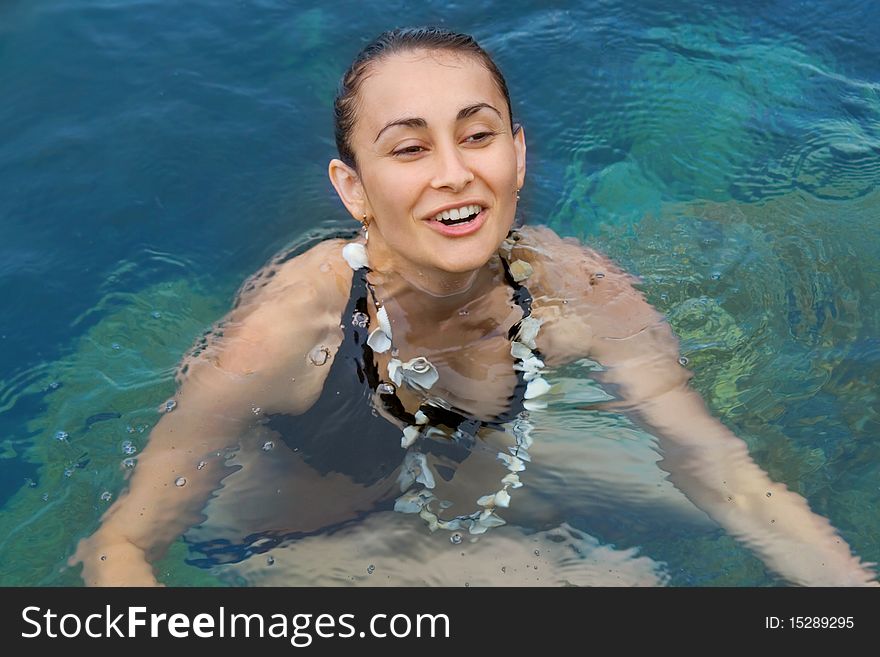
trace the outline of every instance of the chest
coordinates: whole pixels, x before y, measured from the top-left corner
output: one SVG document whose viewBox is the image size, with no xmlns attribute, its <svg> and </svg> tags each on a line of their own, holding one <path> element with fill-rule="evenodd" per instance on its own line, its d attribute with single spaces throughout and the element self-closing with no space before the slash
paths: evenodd
<svg viewBox="0 0 880 657">
<path fill-rule="evenodd" d="M 509 328 L 522 318 L 523 310 L 511 301 L 506 307 L 501 306 L 494 315 L 462 316 L 461 321 L 448 322 L 431 330 L 406 322 L 404 318 L 392 322 L 394 350 L 374 355 L 380 378 L 389 382 L 388 364 L 394 358 L 405 364 L 419 357 L 426 358 L 437 372 L 437 380 L 425 392 L 404 384 L 397 387 L 397 395 L 407 412 L 413 413 L 429 399 L 441 400 L 463 414 L 482 420 L 489 420 L 503 414 L 509 409 L 518 381 L 508 335 Z"/>
</svg>

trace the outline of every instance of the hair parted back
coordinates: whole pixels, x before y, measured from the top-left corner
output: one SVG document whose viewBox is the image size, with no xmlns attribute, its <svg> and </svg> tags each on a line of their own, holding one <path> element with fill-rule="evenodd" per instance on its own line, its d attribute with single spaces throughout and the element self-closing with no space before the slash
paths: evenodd
<svg viewBox="0 0 880 657">
<path fill-rule="evenodd" d="M 345 164 L 357 170 L 356 158 L 351 145 L 351 135 L 356 119 L 358 93 L 372 65 L 384 58 L 397 53 L 419 50 L 445 50 L 473 56 L 477 58 L 491 74 L 507 104 L 510 123 L 515 133 L 520 126 L 514 123 L 509 92 L 503 75 L 492 59 L 471 36 L 438 27 L 420 27 L 416 28 L 399 28 L 384 32 L 362 49 L 342 78 L 334 103 L 335 136 L 339 157 Z"/>
</svg>

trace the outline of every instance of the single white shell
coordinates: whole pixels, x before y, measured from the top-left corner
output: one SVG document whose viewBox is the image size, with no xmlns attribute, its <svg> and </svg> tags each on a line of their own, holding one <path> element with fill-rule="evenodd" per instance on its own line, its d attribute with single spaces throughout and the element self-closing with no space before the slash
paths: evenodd
<svg viewBox="0 0 880 657">
<path fill-rule="evenodd" d="M 528 449 L 533 444 L 533 440 L 529 432 L 525 432 L 516 436 L 517 440 L 517 445 L 524 449 Z"/>
<path fill-rule="evenodd" d="M 395 500 L 394 510 L 397 512 L 406 513 L 419 513 L 424 506 L 426 502 L 420 497 L 419 493 L 413 492 L 408 492 L 401 496 Z"/>
<path fill-rule="evenodd" d="M 476 501 L 479 506 L 488 507 L 494 506 L 495 502 L 495 495 L 494 494 L 490 495 L 486 495 L 481 497 Z"/>
<path fill-rule="evenodd" d="M 510 500 L 510 496 L 507 491 L 502 489 L 494 495 L 494 501 L 496 506 L 505 508 L 509 507 Z"/>
<path fill-rule="evenodd" d="M 542 322 L 543 321 L 530 316 L 522 319 L 520 323 L 520 329 L 517 336 L 518 340 L 530 348 L 535 350 L 536 346 L 535 340 Z"/>
<path fill-rule="evenodd" d="M 544 367 L 544 362 L 532 354 L 524 359 L 522 363 L 518 363 L 513 365 L 513 369 L 527 372 L 539 370 Z"/>
<path fill-rule="evenodd" d="M 431 388 L 438 379 L 439 375 L 435 367 L 425 357 L 417 357 L 406 362 L 400 365 L 397 374 L 409 385 L 427 390 Z"/>
<path fill-rule="evenodd" d="M 397 480 L 400 486 L 401 493 L 405 491 L 416 481 L 416 476 L 420 474 L 420 470 L 421 462 L 418 457 L 424 459 L 424 455 L 411 451 L 406 454 Z"/>
<path fill-rule="evenodd" d="M 530 456 L 526 449 L 520 446 L 509 446 L 508 448 L 512 455 L 516 457 L 525 462 L 531 462 Z"/>
<path fill-rule="evenodd" d="M 479 522 L 475 522 L 470 526 L 468 530 L 470 534 L 474 535 L 478 535 L 483 534 L 487 532 L 489 528 L 487 525 L 480 524 Z"/>
<path fill-rule="evenodd" d="M 520 480 L 518 475 L 514 473 L 510 473 L 502 478 L 501 482 L 508 485 L 512 488 L 518 488 L 523 486 Z"/>
<path fill-rule="evenodd" d="M 534 356 L 531 349 L 523 343 L 516 341 L 511 341 L 511 355 L 516 358 L 524 361 Z"/>
<path fill-rule="evenodd" d="M 532 399 L 533 400 L 526 400 L 522 403 L 525 410 L 532 411 L 536 411 L 546 409 L 548 405 L 545 401 Z"/>
<path fill-rule="evenodd" d="M 392 345 L 391 340 L 381 328 L 377 328 L 370 333 L 367 340 L 368 346 L 376 353 L 383 353 L 389 349 Z"/>
<path fill-rule="evenodd" d="M 517 282 L 525 280 L 531 276 L 533 272 L 532 266 L 528 263 L 522 260 L 517 260 L 512 262 L 509 267 L 512 278 Z"/>
<path fill-rule="evenodd" d="M 405 449 L 412 445 L 418 437 L 420 433 L 420 430 L 418 426 L 409 426 L 403 429 L 403 436 L 401 440 L 401 447 Z"/>
<path fill-rule="evenodd" d="M 389 340 L 393 339 L 392 335 L 392 331 L 390 321 L 388 317 L 387 311 L 384 306 L 377 308 L 377 319 L 379 324 L 379 328 L 383 330 L 387 336 Z"/>
<path fill-rule="evenodd" d="M 423 425 L 427 423 L 429 418 L 428 419 L 427 415 L 420 410 L 415 412 L 415 419 L 416 425 Z"/>
<path fill-rule="evenodd" d="M 343 257 L 353 270 L 357 270 L 364 267 L 368 267 L 369 263 L 365 247 L 361 244 L 355 243 L 349 243 L 343 247 L 342 253 Z"/>
<path fill-rule="evenodd" d="M 426 456 L 423 454 L 419 453 L 414 456 L 413 461 L 414 468 L 418 471 L 415 480 L 418 483 L 422 483 L 425 487 L 430 489 L 435 487 L 435 481 L 432 473 L 427 463 Z"/>
<path fill-rule="evenodd" d="M 485 509 L 480 516 L 477 522 L 478 525 L 488 528 L 500 526 L 506 524 L 506 521 L 494 514 L 493 509 Z"/>
<path fill-rule="evenodd" d="M 506 465 L 506 468 L 511 472 L 519 472 L 525 470 L 525 465 L 522 460 L 514 456 L 509 455 L 500 451 L 497 456 L 499 460 L 503 461 Z"/>
<path fill-rule="evenodd" d="M 398 386 L 402 385 L 402 372 L 401 370 L 402 362 L 395 358 L 390 359 L 387 367 L 389 378 Z"/>
<path fill-rule="evenodd" d="M 431 512 L 427 508 L 423 508 L 419 513 L 420 517 L 426 521 L 429 531 L 434 532 L 438 527 L 438 519 L 437 515 Z"/>
<path fill-rule="evenodd" d="M 524 398 L 527 400 L 541 396 L 547 393 L 551 387 L 544 378 L 539 377 L 529 381 L 524 394 Z"/>
</svg>

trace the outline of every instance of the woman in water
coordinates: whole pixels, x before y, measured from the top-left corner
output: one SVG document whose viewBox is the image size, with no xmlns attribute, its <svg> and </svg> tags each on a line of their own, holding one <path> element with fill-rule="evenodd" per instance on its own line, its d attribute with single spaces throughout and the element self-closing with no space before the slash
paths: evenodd
<svg viewBox="0 0 880 657">
<path fill-rule="evenodd" d="M 871 571 L 855 557 L 827 520 L 813 513 L 802 497 L 770 479 L 749 457 L 745 444 L 710 415 L 679 362 L 678 344 L 665 321 L 632 286 L 633 279 L 600 255 L 543 227 L 513 227 L 526 171 L 525 132 L 514 120 L 505 80 L 491 59 L 470 37 L 434 28 L 386 32 L 362 51 L 344 77 L 335 105 L 338 157 L 329 164 L 329 178 L 346 209 L 363 227 L 357 240 L 328 239 L 250 279 L 213 343 L 184 360 L 175 405 L 157 424 L 131 478 L 129 490 L 107 511 L 97 532 L 82 541 L 73 560 L 84 563 L 82 578 L 91 585 L 155 585 L 152 563 L 188 528 L 220 516 L 229 528 L 238 514 L 259 529 L 271 522 L 288 533 L 233 530 L 277 544 L 306 545 L 327 534 L 374 536 L 373 517 L 393 516 L 394 539 L 415 542 L 436 532 L 466 546 L 489 541 L 496 533 L 509 549 L 528 542 L 511 527 L 548 528 L 538 496 L 543 466 L 577 470 L 579 454 L 571 445 L 556 450 L 533 439 L 555 368 L 587 357 L 601 366 L 595 376 L 616 398 L 604 407 L 623 411 L 657 438 L 669 479 L 689 500 L 757 554 L 768 567 L 794 584 L 859 585 L 875 583 Z M 319 542 L 321 549 L 295 556 L 289 572 L 333 571 L 331 542 Z M 258 489 L 276 496 L 275 502 L 246 505 Z M 439 583 L 436 567 L 432 576 L 416 576 L 411 582 Z M 567 574 L 556 581 L 591 583 Z"/>
</svg>

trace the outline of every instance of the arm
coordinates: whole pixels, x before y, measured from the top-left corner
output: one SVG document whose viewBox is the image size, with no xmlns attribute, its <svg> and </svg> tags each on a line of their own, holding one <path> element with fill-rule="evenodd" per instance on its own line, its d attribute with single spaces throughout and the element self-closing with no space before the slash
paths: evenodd
<svg viewBox="0 0 880 657">
<path fill-rule="evenodd" d="M 710 414 L 699 394 L 687 385 L 692 374 L 679 364 L 678 342 L 664 319 L 632 285 L 633 279 L 598 254 L 541 231 L 543 255 L 534 270 L 539 274 L 536 286 L 546 305 L 547 350 L 562 361 L 589 355 L 607 368 L 600 379 L 615 388 L 622 401 L 612 405 L 632 415 L 657 437 L 664 457 L 661 463 L 673 482 L 693 503 L 759 555 L 767 566 L 794 583 L 809 585 L 877 585 L 872 572 L 854 556 L 828 520 L 812 512 L 803 497 L 770 479 L 748 454 L 747 445 Z M 603 271 L 604 277 L 588 282 L 595 271 Z"/>
<path fill-rule="evenodd" d="M 153 431 L 132 475 L 129 488 L 106 512 L 96 533 L 81 541 L 71 563 L 83 562 L 83 578 L 88 585 L 153 585 L 157 583 L 150 563 L 160 557 L 171 543 L 189 527 L 203 520 L 202 508 L 225 474 L 224 450 L 261 428 L 252 408 L 257 405 L 267 412 L 302 413 L 318 398 L 331 364 L 316 368 L 307 356 L 316 345 L 328 346 L 332 358 L 343 338 L 339 322 L 350 288 L 351 271 L 341 258 L 341 240 L 331 240 L 284 264 L 248 301 L 231 312 L 224 324 L 222 340 L 185 366 L 175 409 L 163 415 Z"/>
</svg>

